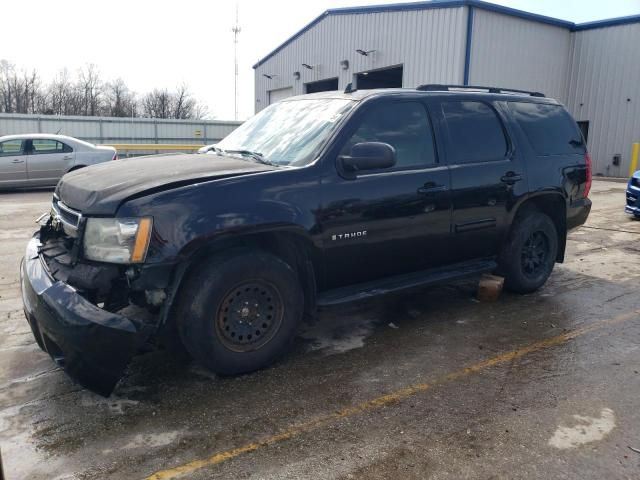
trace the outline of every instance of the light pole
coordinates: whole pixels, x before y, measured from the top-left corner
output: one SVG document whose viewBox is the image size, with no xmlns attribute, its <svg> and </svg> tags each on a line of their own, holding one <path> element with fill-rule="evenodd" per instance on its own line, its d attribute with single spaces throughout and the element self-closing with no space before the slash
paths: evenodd
<svg viewBox="0 0 640 480">
<path fill-rule="evenodd" d="M 238 6 L 236 3 L 236 19 L 235 26 L 231 29 L 234 34 L 234 58 L 235 66 L 234 89 L 234 97 L 235 119 L 237 122 L 238 118 L 238 56 L 237 52 L 238 36 L 241 30 L 238 20 Z"/>
</svg>

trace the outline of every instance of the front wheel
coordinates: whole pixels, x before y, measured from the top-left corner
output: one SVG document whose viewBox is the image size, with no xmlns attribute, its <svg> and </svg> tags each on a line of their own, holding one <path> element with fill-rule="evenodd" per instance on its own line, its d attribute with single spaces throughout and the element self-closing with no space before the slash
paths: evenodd
<svg viewBox="0 0 640 480">
<path fill-rule="evenodd" d="M 287 263 L 272 255 L 261 252 L 241 251 L 214 258 L 199 267 L 190 277 L 182 290 L 181 300 L 177 312 L 180 335 L 186 348 L 195 359 L 213 371 L 221 374 L 230 375 L 248 372 L 268 366 L 286 351 L 291 344 L 303 312 L 303 294 L 295 272 Z"/>
<path fill-rule="evenodd" d="M 505 288 L 518 293 L 530 293 L 540 288 L 547 280 L 553 269 L 557 255 L 558 247 L 557 231 L 553 222 L 547 215 L 537 211 L 532 211 L 516 219 L 508 241 L 501 255 L 500 262 L 500 272 L 505 276 Z"/>
</svg>

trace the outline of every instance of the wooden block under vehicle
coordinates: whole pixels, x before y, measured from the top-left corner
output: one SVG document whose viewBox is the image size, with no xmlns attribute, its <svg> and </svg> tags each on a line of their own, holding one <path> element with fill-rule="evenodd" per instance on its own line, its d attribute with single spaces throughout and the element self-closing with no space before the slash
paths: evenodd
<svg viewBox="0 0 640 480">
<path fill-rule="evenodd" d="M 483 274 L 479 281 L 477 295 L 477 299 L 482 302 L 493 302 L 497 300 L 502 290 L 504 283 L 504 279 L 503 277 L 487 274 Z"/>
</svg>

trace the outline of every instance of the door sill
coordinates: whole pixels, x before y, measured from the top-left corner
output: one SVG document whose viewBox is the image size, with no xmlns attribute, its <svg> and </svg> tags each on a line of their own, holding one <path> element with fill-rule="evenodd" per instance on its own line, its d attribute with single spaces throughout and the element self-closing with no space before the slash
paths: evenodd
<svg viewBox="0 0 640 480">
<path fill-rule="evenodd" d="M 342 304 L 412 288 L 440 284 L 493 271 L 498 267 L 494 258 L 483 259 L 452 264 L 442 267 L 399 275 L 343 287 L 320 293 L 317 300 L 317 305 L 323 307 Z"/>
</svg>

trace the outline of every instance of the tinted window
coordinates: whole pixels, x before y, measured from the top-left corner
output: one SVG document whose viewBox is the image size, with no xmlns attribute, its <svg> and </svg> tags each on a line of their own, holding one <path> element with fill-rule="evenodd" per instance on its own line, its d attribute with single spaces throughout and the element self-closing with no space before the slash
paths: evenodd
<svg viewBox="0 0 640 480">
<path fill-rule="evenodd" d="M 427 113 L 423 105 L 412 102 L 402 102 L 376 106 L 367 111 L 364 118 L 356 131 L 342 149 L 341 154 L 348 155 L 353 145 L 363 142 L 384 142 L 394 147 L 397 155 L 396 167 L 406 167 L 428 165 L 436 162 L 434 150 L 434 144 L 431 126 Z"/>
<path fill-rule="evenodd" d="M 516 120 L 524 132 L 536 153 L 542 155 L 583 154 L 585 149 L 580 131 L 575 122 L 562 106 L 557 105 L 517 102 L 512 102 L 511 106 Z"/>
<path fill-rule="evenodd" d="M 19 155 L 23 154 L 23 140 L 8 140 L 0 143 L 0 156 L 4 156 Z"/>
<path fill-rule="evenodd" d="M 72 149 L 66 145 L 60 142 L 55 140 L 45 139 L 33 139 L 32 142 L 32 153 L 37 154 L 60 153 L 72 151 Z"/>
<path fill-rule="evenodd" d="M 448 153 L 452 164 L 479 162 L 503 159 L 507 151 L 507 143 L 502 125 L 495 111 L 486 103 L 466 101 L 464 102 L 442 102 L 442 108 L 448 129 Z"/>
</svg>

